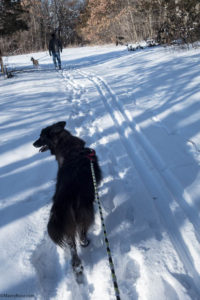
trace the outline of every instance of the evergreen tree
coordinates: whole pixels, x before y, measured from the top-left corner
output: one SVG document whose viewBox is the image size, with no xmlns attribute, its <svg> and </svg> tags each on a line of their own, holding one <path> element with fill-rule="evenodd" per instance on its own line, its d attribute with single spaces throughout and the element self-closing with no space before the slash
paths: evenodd
<svg viewBox="0 0 200 300">
<path fill-rule="evenodd" d="M 197 41 L 200 37 L 200 0 L 164 0 L 165 16 L 164 21 L 158 33 L 158 36 L 161 43 L 170 43 L 175 40 L 178 40 L 183 43 L 191 43 Z"/>
<path fill-rule="evenodd" d="M 13 34 L 17 31 L 24 30 L 28 30 L 28 27 L 26 21 L 24 21 L 25 14 L 27 13 L 23 8 L 20 0 L 0 0 L 0 35 L 4 36 Z"/>
</svg>

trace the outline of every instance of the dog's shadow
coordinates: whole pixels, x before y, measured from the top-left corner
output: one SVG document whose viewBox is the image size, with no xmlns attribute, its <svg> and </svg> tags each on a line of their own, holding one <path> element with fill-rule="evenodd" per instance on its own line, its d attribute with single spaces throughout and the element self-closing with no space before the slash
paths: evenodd
<svg viewBox="0 0 200 300">
<path fill-rule="evenodd" d="M 39 291 L 38 292 L 42 299 L 49 299 L 56 296 L 56 292 L 62 277 L 63 277 L 63 273 L 61 265 L 59 262 L 59 257 L 56 246 L 53 243 L 48 236 L 46 231 L 43 238 L 37 246 L 33 253 L 31 258 L 31 262 L 36 272 L 38 280 Z"/>
</svg>

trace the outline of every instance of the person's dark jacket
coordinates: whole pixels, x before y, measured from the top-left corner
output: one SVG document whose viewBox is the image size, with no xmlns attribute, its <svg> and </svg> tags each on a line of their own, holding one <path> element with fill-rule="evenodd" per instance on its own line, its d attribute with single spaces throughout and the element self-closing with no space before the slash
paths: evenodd
<svg viewBox="0 0 200 300">
<path fill-rule="evenodd" d="M 62 52 L 62 44 L 60 40 L 56 38 L 52 38 L 49 43 L 49 54 L 52 55 L 50 54 L 55 53 Z"/>
</svg>

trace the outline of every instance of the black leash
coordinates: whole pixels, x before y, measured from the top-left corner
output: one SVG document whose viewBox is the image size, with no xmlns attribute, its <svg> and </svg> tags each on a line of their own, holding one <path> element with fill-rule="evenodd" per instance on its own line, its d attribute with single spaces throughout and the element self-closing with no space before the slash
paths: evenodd
<svg viewBox="0 0 200 300">
<path fill-rule="evenodd" d="M 97 184 L 94 170 L 93 159 L 94 154 L 95 156 L 95 152 L 93 149 L 90 154 L 86 156 L 90 159 L 91 170 L 93 179 L 93 181 L 95 192 L 95 199 L 98 205 L 101 221 L 102 226 L 103 228 L 105 244 L 106 244 L 106 249 L 108 257 L 110 267 L 112 278 L 114 288 L 116 297 L 117 300 L 121 300 L 120 295 L 119 287 L 118 286 L 117 279 L 116 275 L 113 261 L 110 248 L 109 241 L 107 236 L 107 232 L 104 220 L 102 209 L 98 192 Z"/>
</svg>

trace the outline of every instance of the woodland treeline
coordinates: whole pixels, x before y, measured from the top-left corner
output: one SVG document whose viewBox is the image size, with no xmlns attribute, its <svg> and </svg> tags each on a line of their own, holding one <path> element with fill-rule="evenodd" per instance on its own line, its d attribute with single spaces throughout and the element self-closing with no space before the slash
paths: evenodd
<svg viewBox="0 0 200 300">
<path fill-rule="evenodd" d="M 178 40 L 184 43 L 190 43 L 200 40 L 200 0 L 81 0 L 0 0 L 0 49 L 3 54 L 22 53 L 33 51 L 46 50 L 51 33 L 55 31 L 62 40 L 64 47 L 71 45 L 100 44 L 117 42 L 116 40 L 125 43 L 129 43 L 152 38 L 162 44 L 170 44 L 173 40 Z"/>
</svg>

